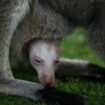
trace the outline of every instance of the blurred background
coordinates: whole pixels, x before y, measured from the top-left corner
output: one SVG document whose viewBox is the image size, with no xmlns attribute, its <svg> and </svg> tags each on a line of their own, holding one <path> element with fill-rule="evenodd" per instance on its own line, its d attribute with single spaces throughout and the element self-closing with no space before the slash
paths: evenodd
<svg viewBox="0 0 105 105">
<path fill-rule="evenodd" d="M 88 60 L 93 63 L 100 64 L 102 65 L 102 60 L 101 62 L 100 58 L 97 57 L 90 47 L 85 38 L 86 36 L 86 30 L 83 28 L 81 28 L 77 27 L 76 30 L 75 30 L 69 35 L 67 36 L 69 37 L 64 38 L 61 48 L 61 55 L 62 57 L 66 57 L 74 59 L 77 59 Z"/>
</svg>

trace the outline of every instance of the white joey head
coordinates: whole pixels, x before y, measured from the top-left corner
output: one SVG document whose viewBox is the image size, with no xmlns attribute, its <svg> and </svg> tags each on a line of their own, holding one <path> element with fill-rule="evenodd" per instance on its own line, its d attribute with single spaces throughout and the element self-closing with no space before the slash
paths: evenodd
<svg viewBox="0 0 105 105">
<path fill-rule="evenodd" d="M 58 53 L 59 51 L 58 44 L 55 43 L 55 41 L 37 40 L 39 41 L 34 41 L 31 45 L 29 52 L 29 58 L 31 63 L 33 67 L 34 68 L 35 68 L 38 74 L 38 77 L 41 83 L 41 84 L 46 85 L 51 85 L 54 81 L 54 77 L 55 79 L 54 75 L 57 68 L 59 64 L 59 56 L 58 58 L 59 53 Z"/>
</svg>

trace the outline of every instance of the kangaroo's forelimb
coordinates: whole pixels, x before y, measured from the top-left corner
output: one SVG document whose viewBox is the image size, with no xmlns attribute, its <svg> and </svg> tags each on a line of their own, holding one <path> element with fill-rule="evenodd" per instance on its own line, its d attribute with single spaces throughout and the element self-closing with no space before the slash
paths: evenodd
<svg viewBox="0 0 105 105">
<path fill-rule="evenodd" d="M 35 83 L 23 80 L 14 79 L 12 80 L 6 81 L 2 81 L 0 84 L 0 93 L 7 94 L 8 95 L 12 95 L 23 96 L 31 99 L 36 101 L 40 99 L 42 97 L 38 97 L 38 95 L 34 94 L 38 91 L 36 90 L 43 89 L 43 86 L 37 83 Z"/>
</svg>

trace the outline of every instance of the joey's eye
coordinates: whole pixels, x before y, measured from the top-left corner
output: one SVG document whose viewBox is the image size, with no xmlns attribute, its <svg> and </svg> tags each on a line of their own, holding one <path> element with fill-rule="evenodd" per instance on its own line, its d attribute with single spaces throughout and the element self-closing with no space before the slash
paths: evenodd
<svg viewBox="0 0 105 105">
<path fill-rule="evenodd" d="M 54 62 L 57 66 L 60 62 L 59 60 L 55 60 Z"/>
<path fill-rule="evenodd" d="M 37 64 L 42 64 L 43 62 L 44 61 L 40 59 L 36 59 L 35 57 L 34 62 Z"/>
</svg>

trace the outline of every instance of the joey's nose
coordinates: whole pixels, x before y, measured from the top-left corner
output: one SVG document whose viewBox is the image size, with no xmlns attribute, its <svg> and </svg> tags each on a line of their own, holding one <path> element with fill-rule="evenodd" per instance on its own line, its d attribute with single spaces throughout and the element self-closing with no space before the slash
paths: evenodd
<svg viewBox="0 0 105 105">
<path fill-rule="evenodd" d="M 53 77 L 50 75 L 44 75 L 43 77 L 42 84 L 44 85 L 48 85 L 48 86 L 52 84 L 53 82 Z"/>
</svg>

